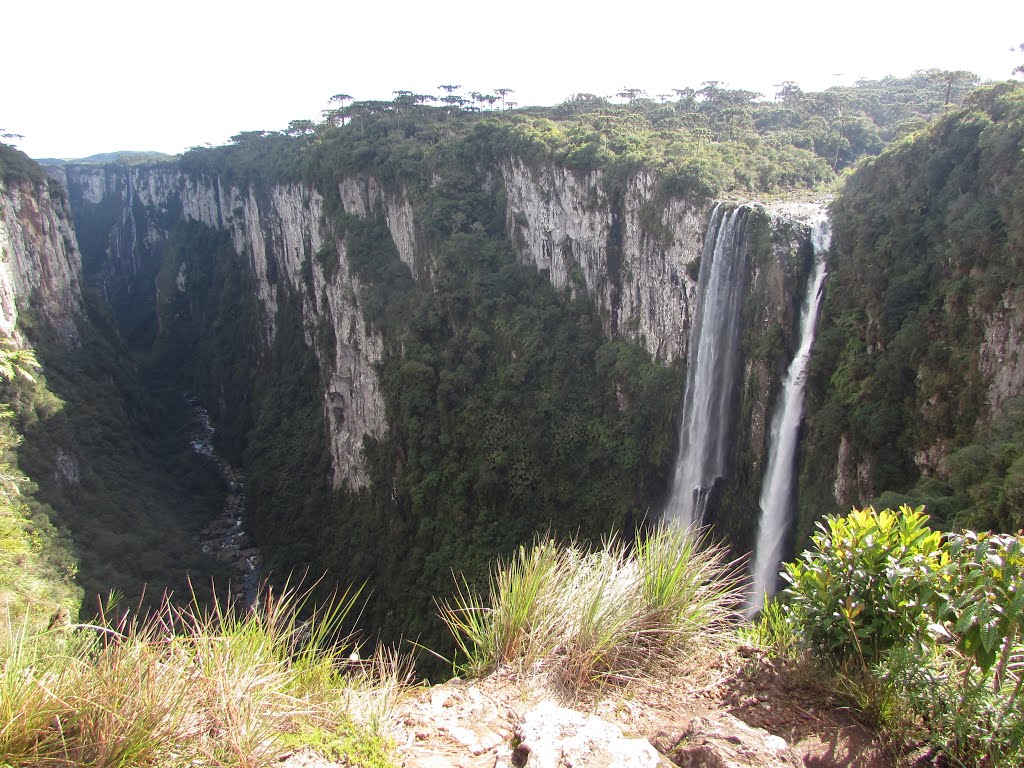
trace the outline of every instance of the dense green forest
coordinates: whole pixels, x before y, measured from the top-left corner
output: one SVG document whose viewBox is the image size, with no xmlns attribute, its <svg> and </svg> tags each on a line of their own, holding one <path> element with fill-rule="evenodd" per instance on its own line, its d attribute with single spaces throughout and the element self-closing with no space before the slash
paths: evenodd
<svg viewBox="0 0 1024 768">
<path fill-rule="evenodd" d="M 1023 526 L 1024 428 L 1020 403 L 990 384 L 992 373 L 1016 365 L 1016 351 L 1009 349 L 1006 360 L 983 362 L 989 330 L 1010 322 L 1020 304 L 1021 274 L 1024 262 L 1024 88 L 1013 82 L 975 90 L 961 109 L 953 110 L 922 132 L 896 143 L 883 155 L 862 165 L 847 181 L 832 207 L 835 235 L 828 290 L 812 364 L 808 403 L 810 428 L 804 445 L 800 497 L 802 530 L 806 533 L 824 506 L 836 503 L 831 485 L 839 444 L 845 434 L 852 452 L 850 462 L 865 466 L 861 490 L 888 507 L 898 500 L 925 505 L 942 527 L 1016 530 Z"/>
<path fill-rule="evenodd" d="M 134 608 L 144 596 L 147 603 L 159 602 L 163 590 L 173 590 L 187 600 L 191 590 L 187 574 L 194 574 L 197 593 L 207 596 L 211 575 L 227 584 L 227 570 L 199 548 L 199 531 L 217 516 L 224 494 L 215 468 L 191 450 L 187 407 L 182 390 L 169 388 L 161 375 L 141 369 L 125 347 L 108 311 L 96 295 L 86 295 L 81 344 L 70 348 L 60 343 L 45 325 L 22 316 L 23 325 L 43 365 L 48 386 L 63 403 L 63 408 L 24 425 L 25 439 L 18 454 L 21 467 L 40 484 L 39 497 L 57 510 L 55 520 L 72 532 L 79 582 L 86 591 L 86 612 L 97 609 L 97 599 L 115 590 L 123 599 L 122 606 Z"/>
<path fill-rule="evenodd" d="M 773 96 L 729 88 L 716 81 L 652 97 L 636 87 L 623 90 L 616 99 L 577 93 L 558 106 L 509 109 L 510 103 L 478 94 L 466 97 L 450 90 L 442 97 L 397 90 L 393 101 L 359 101 L 340 93 L 331 100 L 337 107 L 324 111 L 323 121 L 294 120 L 285 131 L 251 131 L 237 134 L 226 147 L 192 149 L 181 158 L 181 167 L 234 182 L 259 181 L 326 181 L 364 170 L 385 181 L 400 181 L 415 189 L 430 178 L 424 174 L 439 158 L 458 154 L 470 164 L 486 165 L 513 155 L 526 160 L 553 160 L 577 171 L 601 170 L 606 185 L 614 185 L 640 169 L 656 172 L 666 194 L 716 197 L 731 194 L 763 194 L 810 187 L 829 182 L 860 158 L 877 154 L 888 142 L 916 131 L 951 107 L 960 104 L 980 80 L 970 73 L 928 70 L 904 78 L 890 77 L 805 94 L 795 82 L 784 82 Z"/>
</svg>

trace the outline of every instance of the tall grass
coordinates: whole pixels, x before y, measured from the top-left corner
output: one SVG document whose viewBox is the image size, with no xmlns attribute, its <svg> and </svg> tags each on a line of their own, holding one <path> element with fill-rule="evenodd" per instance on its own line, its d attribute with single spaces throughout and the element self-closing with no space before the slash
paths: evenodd
<svg viewBox="0 0 1024 768">
<path fill-rule="evenodd" d="M 38 632 L 26 621 L 17 622 L 8 615 L 0 647 L 0 764 L 14 766 L 52 766 L 199 765 L 251 768 L 272 765 L 287 746 L 302 742 L 304 735 L 320 743 L 335 736 L 340 744 L 358 744 L 360 734 L 375 744 L 381 740 L 383 724 L 409 674 L 404 660 L 387 654 L 369 664 L 349 664 L 347 643 L 339 628 L 356 597 L 349 593 L 322 609 L 307 605 L 307 593 L 287 589 L 278 594 L 266 590 L 259 610 L 238 612 L 216 604 L 211 611 L 167 605 L 146 619 L 109 626 L 83 626 Z"/>
<path fill-rule="evenodd" d="M 460 580 L 455 598 L 440 604 L 440 613 L 455 638 L 465 672 L 482 675 L 506 663 L 525 668 L 543 666 L 576 690 L 598 682 L 618 681 L 647 675 L 698 637 L 705 643 L 714 643 L 735 618 L 741 603 L 741 577 L 735 563 L 730 563 L 724 550 L 689 531 L 661 528 L 628 544 L 615 536 L 591 552 L 575 544 L 560 547 L 550 540 L 539 540 L 530 548 L 521 547 L 512 558 L 493 567 L 487 596 Z"/>
</svg>

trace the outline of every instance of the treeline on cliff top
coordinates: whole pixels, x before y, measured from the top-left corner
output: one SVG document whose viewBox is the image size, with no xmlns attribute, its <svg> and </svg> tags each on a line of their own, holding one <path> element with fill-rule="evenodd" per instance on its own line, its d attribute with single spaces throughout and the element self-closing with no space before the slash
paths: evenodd
<svg viewBox="0 0 1024 768">
<path fill-rule="evenodd" d="M 430 178 L 422 168 L 459 143 L 479 162 L 488 164 L 515 156 L 526 161 L 556 160 L 577 171 L 605 170 L 608 184 L 640 168 L 657 170 L 665 193 L 712 197 L 735 193 L 770 193 L 825 184 L 862 157 L 878 154 L 887 143 L 921 128 L 941 113 L 960 104 L 980 80 L 971 73 L 927 70 L 906 77 L 859 81 L 856 85 L 806 93 L 794 82 L 784 82 L 770 98 L 745 90 L 731 89 L 716 81 L 653 96 L 631 87 L 610 98 L 579 93 L 555 107 L 514 108 L 507 88 L 500 99 L 489 94 L 458 95 L 458 86 L 441 86 L 447 93 L 440 98 L 398 90 L 393 101 L 357 101 L 344 94 L 335 95 L 321 122 L 295 120 L 283 131 L 250 131 L 237 134 L 228 146 L 188 151 L 181 160 L 184 167 L 238 181 L 323 180 L 358 171 L 370 172 L 385 181 L 415 182 Z"/>
</svg>

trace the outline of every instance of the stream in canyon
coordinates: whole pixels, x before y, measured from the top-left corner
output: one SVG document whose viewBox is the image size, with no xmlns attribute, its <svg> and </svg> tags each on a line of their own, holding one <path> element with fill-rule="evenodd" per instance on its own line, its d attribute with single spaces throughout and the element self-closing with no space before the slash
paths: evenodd
<svg viewBox="0 0 1024 768">
<path fill-rule="evenodd" d="M 231 593 L 233 600 L 240 600 L 246 609 L 253 607 L 257 602 L 262 572 L 262 555 L 259 549 L 253 546 L 244 528 L 245 500 L 244 480 L 241 473 L 216 452 L 213 442 L 215 431 L 208 412 L 197 399 L 189 395 L 186 399 L 190 408 L 189 436 L 192 450 L 212 462 L 216 467 L 226 492 L 220 516 L 202 530 L 201 545 L 203 552 L 228 565 L 232 575 Z"/>
</svg>

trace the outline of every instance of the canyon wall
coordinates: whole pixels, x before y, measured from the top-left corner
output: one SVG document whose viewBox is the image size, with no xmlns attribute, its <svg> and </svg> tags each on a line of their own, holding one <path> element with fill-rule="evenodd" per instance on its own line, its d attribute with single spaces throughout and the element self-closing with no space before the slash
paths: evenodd
<svg viewBox="0 0 1024 768">
<path fill-rule="evenodd" d="M 62 191 L 43 179 L 0 182 L 0 333 L 10 335 L 15 332 L 19 318 L 19 308 L 29 308 L 36 319 L 52 326 L 65 344 L 75 344 L 78 336 L 76 321 L 81 317 L 80 286 L 81 261 L 67 200 Z"/>
<path fill-rule="evenodd" d="M 282 290 L 298 298 L 306 343 L 315 350 L 323 375 L 320 395 L 331 459 L 331 483 L 355 491 L 368 486 L 363 438 L 380 439 L 389 431 L 378 372 L 386 347 L 380 330 L 366 318 L 361 281 L 334 213 L 326 214 L 323 194 L 305 184 L 241 185 L 183 171 L 175 167 L 70 166 L 65 177 L 79 227 L 89 242 L 85 273 L 115 307 L 136 301 L 153 279 L 161 243 L 178 220 L 198 222 L 228 234 L 235 250 L 247 262 L 261 309 L 264 348 L 274 340 Z M 565 297 L 586 296 L 596 305 L 606 336 L 637 342 L 661 365 L 681 364 L 686 355 L 702 249 L 712 201 L 668 198 L 658 193 L 657 177 L 645 172 L 631 175 L 622 190 L 612 192 L 599 171 L 583 175 L 552 163 L 528 164 L 512 158 L 500 168 L 505 234 L 520 262 L 536 267 Z M 814 206 L 754 206 L 743 305 L 740 393 L 731 410 L 729 467 L 709 516 L 738 549 L 748 547 L 772 403 L 791 350 L 799 300 L 810 264 L 806 219 Z M 436 245 L 417 228 L 415 206 L 403 186 L 384 185 L 370 175 L 357 175 L 336 181 L 341 213 L 365 220 L 381 214 L 401 262 L 426 291 L 436 273 Z M 190 276 L 183 265 L 175 279 L 175 290 L 187 295 Z"/>
</svg>

